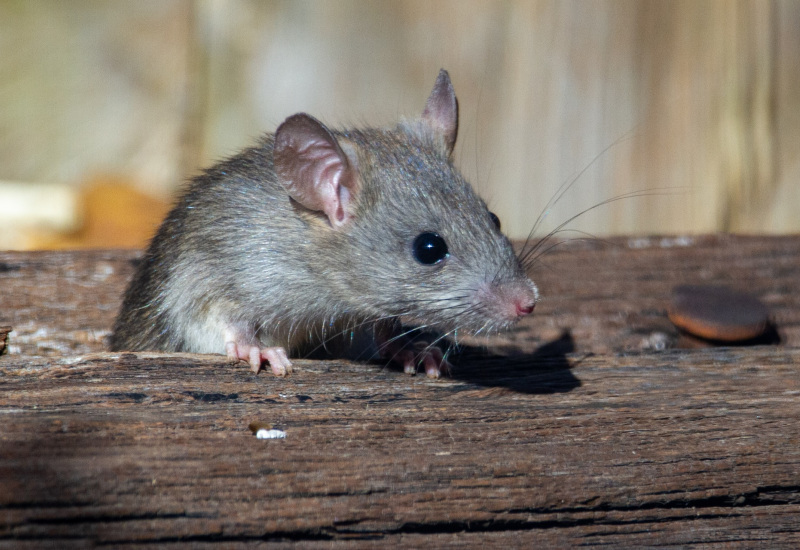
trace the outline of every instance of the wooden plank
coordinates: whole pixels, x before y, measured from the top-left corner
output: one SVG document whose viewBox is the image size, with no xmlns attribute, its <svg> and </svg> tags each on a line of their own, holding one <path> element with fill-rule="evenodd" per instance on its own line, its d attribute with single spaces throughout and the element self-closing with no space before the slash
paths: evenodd
<svg viewBox="0 0 800 550">
<path fill-rule="evenodd" d="M 408 376 L 376 364 L 299 360 L 291 378 L 252 375 L 245 365 L 231 366 L 220 356 L 103 352 L 102 336 L 109 328 L 133 255 L 121 252 L 0 254 L 1 325 L 14 325 L 9 351 L 0 361 L 0 545 L 15 547 L 48 543 L 64 547 L 226 543 L 231 547 L 262 541 L 317 547 L 362 546 L 549 545 L 796 547 L 800 542 L 800 360 L 796 285 L 800 238 L 703 237 L 683 246 L 617 240 L 612 247 L 581 246 L 549 254 L 538 278 L 546 297 L 533 320 L 507 339 L 462 354 L 452 378 L 438 381 Z M 682 342 L 657 313 L 672 284 L 699 280 L 739 281 L 770 305 L 783 344 L 776 346 L 652 350 L 646 345 L 659 330 L 672 345 Z M 255 420 L 286 430 L 286 440 L 257 440 L 247 427 Z"/>
<path fill-rule="evenodd" d="M 493 340 L 489 348 L 528 353 L 570 331 L 578 350 L 597 353 L 642 349 L 652 345 L 654 336 L 666 336 L 666 346 L 686 343 L 666 318 L 666 308 L 672 286 L 684 283 L 708 283 L 725 284 L 754 293 L 770 307 L 780 337 L 786 345 L 800 346 L 800 295 L 797 291 L 797 279 L 800 274 L 800 240 L 796 237 L 737 237 L 720 235 L 696 237 L 617 238 L 606 241 L 574 242 L 552 250 L 538 260 L 531 273 L 543 295 L 535 313 L 507 337 Z M 132 251 L 61 251 L 57 252 L 0 252 L 0 324 L 15 326 L 14 349 L 24 355 L 45 356 L 102 351 L 126 283 L 140 254 Z"/>
</svg>

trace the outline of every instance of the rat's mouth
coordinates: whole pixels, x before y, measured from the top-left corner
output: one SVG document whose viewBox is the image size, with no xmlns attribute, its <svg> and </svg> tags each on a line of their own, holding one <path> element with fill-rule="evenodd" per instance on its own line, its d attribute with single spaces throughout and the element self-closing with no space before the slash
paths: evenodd
<svg viewBox="0 0 800 550">
<path fill-rule="evenodd" d="M 405 311 L 396 316 L 404 326 L 415 327 L 422 331 L 429 330 L 452 335 L 457 339 L 459 335 L 472 336 L 490 336 L 510 330 L 525 317 L 533 314 L 538 300 L 538 291 L 534 283 L 526 277 L 516 277 L 505 280 L 481 282 L 478 286 L 465 291 L 452 290 L 447 293 L 437 295 L 431 299 L 416 301 L 414 311 Z"/>
<path fill-rule="evenodd" d="M 492 337 L 513 329 L 522 318 L 516 315 L 502 320 L 492 319 L 485 316 L 471 316 L 465 318 L 441 320 L 437 322 L 424 322 L 414 318 L 400 318 L 401 325 L 411 334 L 431 333 L 443 338 L 452 338 L 457 340 L 461 337 Z"/>
</svg>

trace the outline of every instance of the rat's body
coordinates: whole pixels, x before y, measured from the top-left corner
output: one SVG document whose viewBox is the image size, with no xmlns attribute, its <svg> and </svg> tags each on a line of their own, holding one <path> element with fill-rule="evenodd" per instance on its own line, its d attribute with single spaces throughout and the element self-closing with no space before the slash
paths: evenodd
<svg viewBox="0 0 800 550">
<path fill-rule="evenodd" d="M 450 158 L 457 131 L 457 104 L 447 72 L 441 72 L 421 118 L 389 130 L 368 129 L 333 132 L 306 114 L 295 115 L 253 147 L 207 171 L 193 181 L 158 230 L 129 288 L 110 341 L 113 350 L 153 349 L 227 354 L 232 358 L 247 359 L 256 373 L 266 360 L 277 375 L 292 371 L 286 352 L 312 348 L 345 331 L 365 327 L 376 336 L 384 354 L 413 372 L 420 361 L 434 377 L 447 365 L 434 347 L 416 354 L 392 333 L 401 321 L 446 332 L 463 331 L 472 333 L 506 328 L 533 310 L 537 292 L 484 204 L 453 166 Z"/>
</svg>

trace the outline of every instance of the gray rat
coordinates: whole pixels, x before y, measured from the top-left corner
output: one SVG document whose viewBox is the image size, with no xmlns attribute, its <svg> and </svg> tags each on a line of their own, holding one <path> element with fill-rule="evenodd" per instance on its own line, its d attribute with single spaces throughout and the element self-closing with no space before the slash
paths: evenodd
<svg viewBox="0 0 800 550">
<path fill-rule="evenodd" d="M 394 129 L 331 130 L 308 114 L 294 114 L 254 146 L 209 169 L 193 180 L 160 226 L 128 288 L 110 340 L 112 350 L 152 350 L 223 353 L 233 360 L 247 360 L 256 374 L 268 362 L 275 375 L 288 375 L 293 367 L 287 355 L 325 344 L 332 337 L 367 329 L 381 355 L 414 374 L 419 364 L 435 378 L 450 367 L 437 346 L 414 347 L 401 331 L 401 323 L 451 335 L 484 333 L 506 329 L 534 310 L 538 289 L 525 273 L 498 221 L 451 162 L 458 126 L 458 104 L 448 73 L 441 70 L 420 119 L 400 122 Z"/>
</svg>

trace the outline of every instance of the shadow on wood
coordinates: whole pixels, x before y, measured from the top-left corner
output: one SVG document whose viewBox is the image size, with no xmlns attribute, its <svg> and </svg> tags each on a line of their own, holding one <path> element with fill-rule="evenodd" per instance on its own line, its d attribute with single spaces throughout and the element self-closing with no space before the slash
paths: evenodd
<svg viewBox="0 0 800 550">
<path fill-rule="evenodd" d="M 456 380 L 487 387 L 501 387 L 516 392 L 531 394 L 546 394 L 568 392 L 580 386 L 580 381 L 573 375 L 567 355 L 576 351 L 571 332 L 565 331 L 559 338 L 543 345 L 531 354 L 520 354 L 508 356 L 488 354 L 478 348 L 464 348 L 454 360 L 455 367 L 450 377 Z"/>
</svg>

